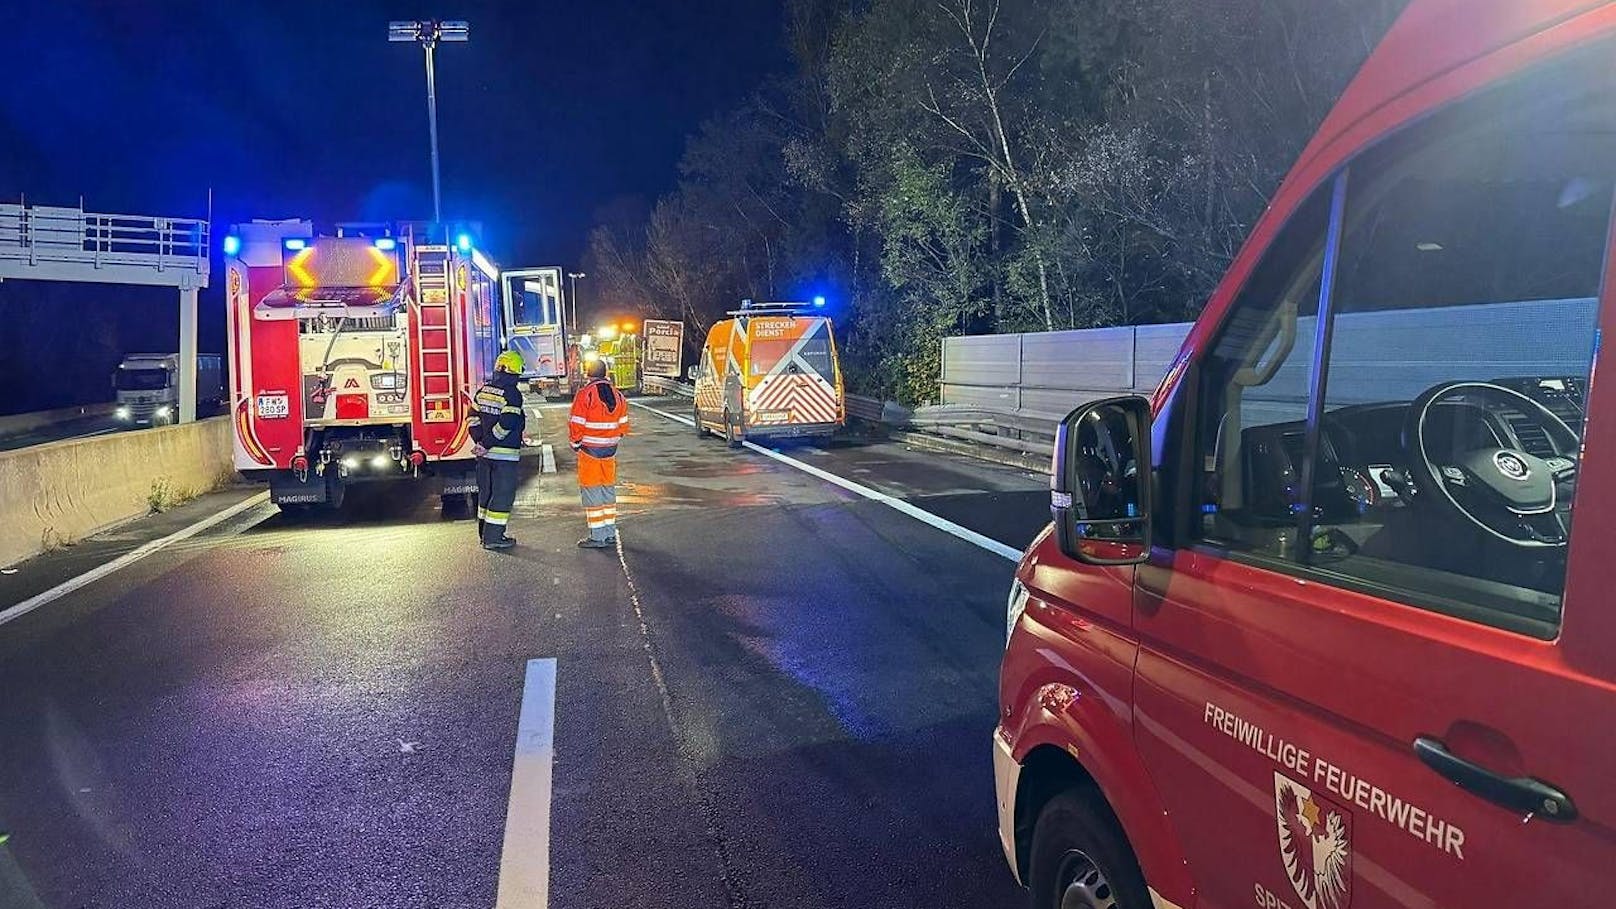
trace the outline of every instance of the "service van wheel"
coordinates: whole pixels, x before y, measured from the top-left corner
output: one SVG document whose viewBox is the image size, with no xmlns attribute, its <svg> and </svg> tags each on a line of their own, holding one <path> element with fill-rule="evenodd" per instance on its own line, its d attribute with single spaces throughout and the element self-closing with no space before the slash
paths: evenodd
<svg viewBox="0 0 1616 909">
<path fill-rule="evenodd" d="M 1139 866 L 1115 818 L 1096 792 L 1089 788 L 1073 788 L 1051 798 L 1041 810 L 1034 829 L 1027 880 L 1032 890 L 1034 909 L 1150 909 L 1152 904 Z"/>
<path fill-rule="evenodd" d="M 724 415 L 725 433 L 725 438 L 730 448 L 735 449 L 741 448 L 744 440 L 744 430 L 739 421 L 733 418 L 727 410 Z"/>
<path fill-rule="evenodd" d="M 693 407 L 692 416 L 696 435 L 698 439 L 704 438 L 709 434 L 702 421 L 702 416 L 699 407 Z"/>
</svg>

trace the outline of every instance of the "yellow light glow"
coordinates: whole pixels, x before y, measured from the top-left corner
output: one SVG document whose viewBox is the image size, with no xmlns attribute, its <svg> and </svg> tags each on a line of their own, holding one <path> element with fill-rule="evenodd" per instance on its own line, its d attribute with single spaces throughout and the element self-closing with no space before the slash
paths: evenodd
<svg viewBox="0 0 1616 909">
<path fill-rule="evenodd" d="M 296 253 L 287 265 L 287 269 L 299 287 L 314 287 L 318 281 L 307 269 L 308 260 L 312 258 L 314 251 L 314 247 L 306 247 Z"/>
<path fill-rule="evenodd" d="M 395 273 L 395 264 L 393 258 L 384 252 L 372 246 L 368 248 L 368 252 L 377 263 L 377 267 L 367 280 L 367 285 L 374 287 L 383 286 L 397 283 Z"/>
<path fill-rule="evenodd" d="M 585 363 L 592 363 L 598 361 L 600 358 L 600 354 L 595 351 L 589 351 L 585 353 L 583 358 Z"/>
<path fill-rule="evenodd" d="M 624 322 L 621 327 L 621 331 L 624 333 L 632 333 L 635 331 L 636 327 L 635 323 L 631 322 Z"/>
</svg>

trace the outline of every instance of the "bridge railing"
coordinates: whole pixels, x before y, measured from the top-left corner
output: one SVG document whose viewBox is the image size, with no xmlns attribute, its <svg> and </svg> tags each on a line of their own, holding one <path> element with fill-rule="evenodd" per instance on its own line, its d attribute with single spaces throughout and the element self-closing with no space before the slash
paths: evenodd
<svg viewBox="0 0 1616 909">
<path fill-rule="evenodd" d="M 0 261 L 21 262 L 31 266 L 46 264 L 72 264 L 92 267 L 121 266 L 147 268 L 159 271 L 188 270 L 205 276 L 209 268 L 210 230 L 206 219 L 87 212 L 81 208 L 55 207 L 6 203 L 0 205 Z"/>
</svg>

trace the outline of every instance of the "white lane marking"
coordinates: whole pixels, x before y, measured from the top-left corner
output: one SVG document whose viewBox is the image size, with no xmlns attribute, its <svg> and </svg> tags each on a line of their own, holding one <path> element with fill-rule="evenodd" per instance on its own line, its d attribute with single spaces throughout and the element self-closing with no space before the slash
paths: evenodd
<svg viewBox="0 0 1616 909">
<path fill-rule="evenodd" d="M 114 427 L 94 432 L 88 433 L 78 437 L 83 438 L 93 437 L 118 431 L 123 427 Z"/>
<path fill-rule="evenodd" d="M 557 472 L 556 462 L 555 458 L 553 445 L 545 443 L 542 447 L 541 468 L 541 473 L 552 474 Z"/>
<path fill-rule="evenodd" d="M 0 625 L 7 623 L 95 581 L 132 564 L 170 545 L 196 535 L 241 513 L 268 501 L 269 494 L 266 490 L 158 540 L 151 541 L 114 560 L 75 577 L 0 612 Z"/>
<path fill-rule="evenodd" d="M 548 904 L 551 802 L 554 740 L 554 714 L 556 683 L 556 660 L 550 658 L 527 661 L 498 881 L 496 909 L 545 909 Z"/>
<path fill-rule="evenodd" d="M 742 443 L 746 448 L 790 466 L 868 499 L 878 502 L 933 527 L 1014 562 L 1020 562 L 1022 551 L 917 507 L 910 503 L 749 441 Z M 631 404 L 689 426 L 694 426 L 692 419 L 654 408 L 630 399 Z"/>
</svg>

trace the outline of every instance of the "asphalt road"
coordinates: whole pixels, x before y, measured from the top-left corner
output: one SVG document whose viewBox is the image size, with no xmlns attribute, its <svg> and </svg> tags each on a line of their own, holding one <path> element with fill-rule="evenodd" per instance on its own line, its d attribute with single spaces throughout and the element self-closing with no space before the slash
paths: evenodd
<svg viewBox="0 0 1616 909">
<path fill-rule="evenodd" d="M 98 415 L 67 420 L 18 433 L 0 436 L 0 451 L 23 448 L 55 441 L 99 435 L 135 428 L 111 415 Z"/>
<path fill-rule="evenodd" d="M 756 452 L 738 451 L 640 409 L 621 458 L 622 552 L 578 551 L 583 522 L 564 445 L 559 475 L 528 474 L 511 528 L 521 545 L 504 555 L 478 549 L 471 522 L 439 517 L 435 499 L 412 487 L 355 488 L 343 513 L 296 521 L 260 506 L 0 627 L 0 870 L 0 907 L 491 907 L 503 864 L 547 862 L 552 907 L 994 907 L 1022 905 L 995 839 L 990 743 L 1010 560 Z M 1046 523 L 1048 490 L 1043 478 L 883 442 L 790 447 L 787 454 L 1020 548 Z M 527 660 L 556 660 L 550 835 L 502 848 Z M 24 564 L 18 577 L 49 577 L 80 556 L 69 551 Z M 26 592 L 15 578 L 0 580 L 0 608 Z M 562 412 L 545 410 L 545 437 L 558 437 Z"/>
</svg>

